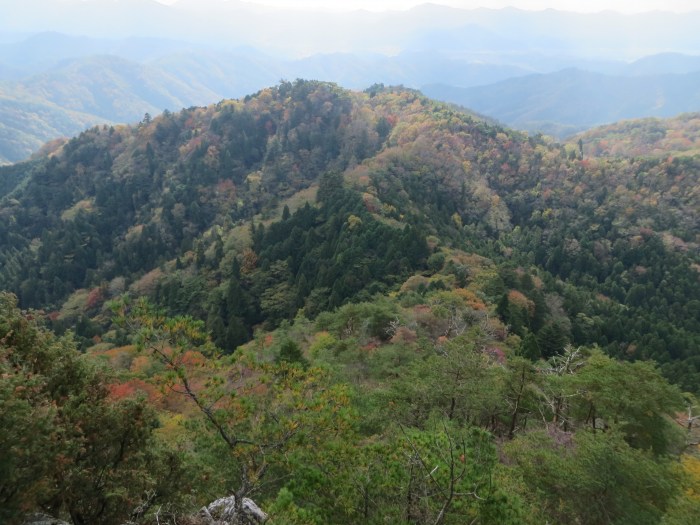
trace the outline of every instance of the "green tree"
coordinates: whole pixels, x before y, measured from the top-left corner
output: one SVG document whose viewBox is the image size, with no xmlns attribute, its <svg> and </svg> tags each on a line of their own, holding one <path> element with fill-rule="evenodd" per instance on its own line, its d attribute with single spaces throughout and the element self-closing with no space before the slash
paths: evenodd
<svg viewBox="0 0 700 525">
<path fill-rule="evenodd" d="M 290 339 L 287 339 L 281 344 L 277 360 L 279 362 L 297 363 L 305 367 L 308 364 L 298 343 Z"/>
<path fill-rule="evenodd" d="M 128 326 L 138 347 L 167 370 L 162 379 L 163 387 L 182 395 L 195 406 L 200 416 L 196 438 L 203 459 L 220 480 L 219 490 L 233 490 L 239 517 L 244 498 L 261 492 L 267 478 L 272 478 L 262 496 L 282 487 L 278 480 L 283 480 L 290 476 L 290 459 L 301 450 L 315 450 L 323 446 L 329 436 L 344 432 L 352 422 L 352 412 L 347 409 L 349 399 L 344 385 L 329 385 L 327 373 L 316 367 L 304 368 L 283 360 L 260 359 L 254 352 L 239 351 L 229 356 L 221 356 L 203 331 L 203 323 L 188 317 L 169 318 L 143 300 L 132 302 L 128 297 L 113 305 L 119 323 Z M 198 351 L 204 358 L 195 364 L 187 357 Z M 206 376 L 204 384 L 194 378 Z"/>
<path fill-rule="evenodd" d="M 537 346 L 539 347 L 542 357 L 549 358 L 562 352 L 568 341 L 565 331 L 559 324 L 553 323 L 549 323 L 537 332 Z"/>
<path fill-rule="evenodd" d="M 177 460 L 160 453 L 152 435 L 156 422 L 155 415 L 143 399 L 113 399 L 109 394 L 109 374 L 96 367 L 77 352 L 75 344 L 68 336 L 59 338 L 39 326 L 32 314 L 24 314 L 16 308 L 16 298 L 7 294 L 0 294 L 0 401 L 3 407 L 0 414 L 0 515 L 4 522 L 15 523 L 21 521 L 23 511 L 44 510 L 58 517 L 68 518 L 76 525 L 96 523 L 111 524 L 123 523 L 138 506 L 150 505 L 167 496 L 166 484 L 178 478 L 177 469 L 164 476 L 165 464 L 177 465 Z M 150 493 L 152 497 L 146 502 L 141 498 Z"/>
<path fill-rule="evenodd" d="M 469 523 L 500 524 L 515 524 L 523 522 L 524 517 L 521 513 L 517 495 L 506 496 L 494 481 L 494 470 L 497 463 L 496 449 L 489 433 L 480 429 L 443 424 L 441 429 L 429 429 L 425 430 L 407 429 L 402 430 L 401 455 L 403 462 L 403 487 L 405 491 L 405 514 L 407 522 L 416 524 L 431 523 L 438 525 Z"/>
<path fill-rule="evenodd" d="M 495 431 L 500 425 L 505 406 L 503 387 L 507 373 L 502 367 L 493 365 L 487 354 L 480 350 L 480 332 L 478 328 L 474 328 L 465 334 L 448 341 L 432 349 L 431 353 L 423 358 L 413 360 L 389 386 L 386 393 L 392 405 L 392 413 L 386 415 L 407 426 L 422 428 L 432 419 L 441 418 L 458 423 Z"/>
<path fill-rule="evenodd" d="M 517 467 L 530 487 L 524 496 L 542 510 L 547 519 L 557 523 L 579 523 L 583 525 L 616 524 L 635 525 L 657 524 L 679 489 L 678 477 L 672 461 L 658 458 L 647 452 L 629 447 L 622 434 L 613 431 L 594 433 L 586 431 L 571 433 L 551 428 L 525 433 L 506 445 L 505 453 L 510 464 Z"/>
<path fill-rule="evenodd" d="M 621 362 L 604 355 L 600 350 L 594 349 L 577 373 L 569 377 L 570 391 L 581 393 L 574 398 L 573 416 L 594 430 L 603 425 L 607 427 L 617 427 L 630 445 L 636 448 L 652 451 L 657 454 L 666 454 L 678 448 L 683 438 L 676 424 L 672 422 L 671 415 L 683 408 L 683 401 L 678 389 L 667 382 L 651 362 Z"/>
</svg>

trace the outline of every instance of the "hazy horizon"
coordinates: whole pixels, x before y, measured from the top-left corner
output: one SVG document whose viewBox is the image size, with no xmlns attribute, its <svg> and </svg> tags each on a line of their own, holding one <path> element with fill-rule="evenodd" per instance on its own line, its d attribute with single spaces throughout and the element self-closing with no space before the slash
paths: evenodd
<svg viewBox="0 0 700 525">
<path fill-rule="evenodd" d="M 479 8 L 500 9 L 511 7 L 519 9 L 537 11 L 551 9 L 562 11 L 585 13 L 593 13 L 607 11 L 632 14 L 653 11 L 660 11 L 680 13 L 700 10 L 695 0 L 536 0 L 375 0 L 346 0 L 330 3 L 326 0 L 244 0 L 240 2 L 262 6 L 286 9 L 322 11 L 342 11 L 365 10 L 379 12 L 410 9 L 425 4 L 434 4 L 463 9 L 474 9 Z M 232 3 L 227 0 L 206 0 L 198 2 L 204 9 L 210 5 Z M 182 2 L 182 0 L 155 0 L 166 5 L 174 5 Z"/>
<path fill-rule="evenodd" d="M 305 78 L 334 82 L 349 89 L 364 89 L 378 82 L 422 90 L 435 98 L 459 104 L 519 128 L 562 136 L 624 117 L 667 116 L 700 109 L 700 11 L 682 14 L 671 12 L 696 8 L 691 1 L 557 0 L 350 0 L 333 3 L 309 0 L 0 0 L 0 153 L 0 162 L 20 160 L 55 136 L 70 135 L 99 122 L 137 122 L 144 114 L 214 103 L 222 99 L 243 97 L 285 79 Z M 646 76 L 643 89 L 637 89 L 640 76 Z"/>
</svg>

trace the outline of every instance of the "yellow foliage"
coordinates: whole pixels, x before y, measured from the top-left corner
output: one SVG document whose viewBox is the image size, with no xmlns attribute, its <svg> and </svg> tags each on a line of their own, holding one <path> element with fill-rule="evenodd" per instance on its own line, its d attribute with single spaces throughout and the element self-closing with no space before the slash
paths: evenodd
<svg viewBox="0 0 700 525">
<path fill-rule="evenodd" d="M 60 315 L 60 319 L 69 319 L 74 318 L 83 313 L 86 309 L 87 300 L 89 295 L 89 291 L 85 289 L 79 289 L 72 293 L 71 295 L 61 308 Z"/>
<path fill-rule="evenodd" d="M 362 220 L 358 217 L 355 215 L 350 215 L 347 220 L 348 229 L 353 230 L 362 225 Z"/>
<path fill-rule="evenodd" d="M 126 240 L 131 241 L 137 239 L 141 235 L 144 228 L 144 224 L 137 224 L 136 226 L 130 227 L 125 236 Z"/>
<path fill-rule="evenodd" d="M 687 495 L 695 499 L 700 500 L 700 457 L 688 455 L 683 455 L 681 459 L 681 464 L 684 472 L 688 478 L 688 484 Z"/>
<path fill-rule="evenodd" d="M 69 221 L 74 219 L 78 212 L 82 210 L 86 212 L 91 212 L 93 209 L 94 199 L 86 199 L 79 201 L 70 208 L 63 211 L 60 218 L 64 221 Z"/>
<path fill-rule="evenodd" d="M 160 426 L 155 432 L 166 441 L 173 442 L 186 430 L 183 424 L 185 421 L 185 417 L 183 414 L 166 412 L 161 414 L 159 418 Z"/>
<path fill-rule="evenodd" d="M 312 357 L 316 357 L 320 354 L 334 346 L 337 341 L 335 337 L 326 331 L 322 331 L 317 333 L 314 338 L 309 348 L 309 353 Z"/>
<path fill-rule="evenodd" d="M 401 287 L 401 292 L 414 291 L 418 289 L 422 285 L 427 287 L 429 283 L 429 279 L 423 276 L 419 275 L 413 275 L 407 279 Z"/>
</svg>

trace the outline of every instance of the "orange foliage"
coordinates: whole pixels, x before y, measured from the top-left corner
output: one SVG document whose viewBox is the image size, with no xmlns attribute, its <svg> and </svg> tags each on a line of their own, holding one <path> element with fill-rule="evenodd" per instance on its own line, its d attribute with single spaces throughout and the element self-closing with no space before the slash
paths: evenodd
<svg viewBox="0 0 700 525">
<path fill-rule="evenodd" d="M 453 291 L 456 295 L 463 299 L 466 305 L 475 310 L 487 310 L 486 304 L 472 291 L 464 288 L 458 288 Z"/>
<path fill-rule="evenodd" d="M 109 386 L 109 392 L 111 397 L 116 400 L 119 400 L 124 398 L 133 396 L 136 392 L 135 388 L 132 384 L 128 383 L 122 383 L 120 384 L 114 384 Z"/>
<path fill-rule="evenodd" d="M 145 372 L 150 365 L 150 359 L 144 355 L 140 355 L 135 357 L 132 361 L 130 369 L 131 372 L 139 374 Z"/>
<path fill-rule="evenodd" d="M 402 326 L 397 329 L 395 333 L 391 339 L 391 343 L 397 344 L 398 343 L 402 343 L 409 344 L 414 343 L 417 339 L 417 335 L 415 331 L 405 326 Z"/>
<path fill-rule="evenodd" d="M 250 248 L 246 247 L 243 251 L 241 257 L 241 274 L 248 274 L 252 272 L 255 268 L 257 264 L 258 258 L 256 253 Z"/>
<path fill-rule="evenodd" d="M 361 347 L 362 350 L 367 352 L 370 353 L 376 350 L 379 346 L 379 342 L 375 340 L 374 340 L 372 341 L 371 341 L 367 344 Z"/>
<path fill-rule="evenodd" d="M 530 316 L 534 314 L 535 307 L 534 303 L 523 294 L 516 290 L 510 290 L 508 294 L 508 299 L 510 303 L 525 309 Z"/>
<path fill-rule="evenodd" d="M 191 350 L 185 352 L 182 358 L 182 362 L 184 366 L 198 367 L 202 367 L 206 363 L 206 359 L 200 352 Z"/>
</svg>

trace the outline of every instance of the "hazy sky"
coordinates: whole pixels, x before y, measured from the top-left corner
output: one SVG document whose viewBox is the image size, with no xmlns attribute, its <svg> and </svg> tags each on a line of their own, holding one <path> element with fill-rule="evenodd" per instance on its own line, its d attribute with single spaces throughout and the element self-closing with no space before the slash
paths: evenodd
<svg viewBox="0 0 700 525">
<path fill-rule="evenodd" d="M 541 9 L 552 8 L 562 10 L 585 12 L 594 12 L 604 10 L 611 10 L 628 13 L 656 10 L 674 11 L 678 12 L 691 11 L 700 9 L 700 2 L 696 0 L 332 0 L 245 0 L 251 3 L 297 8 L 319 8 L 325 10 L 342 10 L 365 9 L 376 11 L 391 9 L 405 9 L 427 2 L 466 8 L 486 7 L 491 8 L 500 8 L 510 6 L 526 9 Z M 164 3 L 171 4 L 178 0 L 158 0 Z"/>
</svg>

